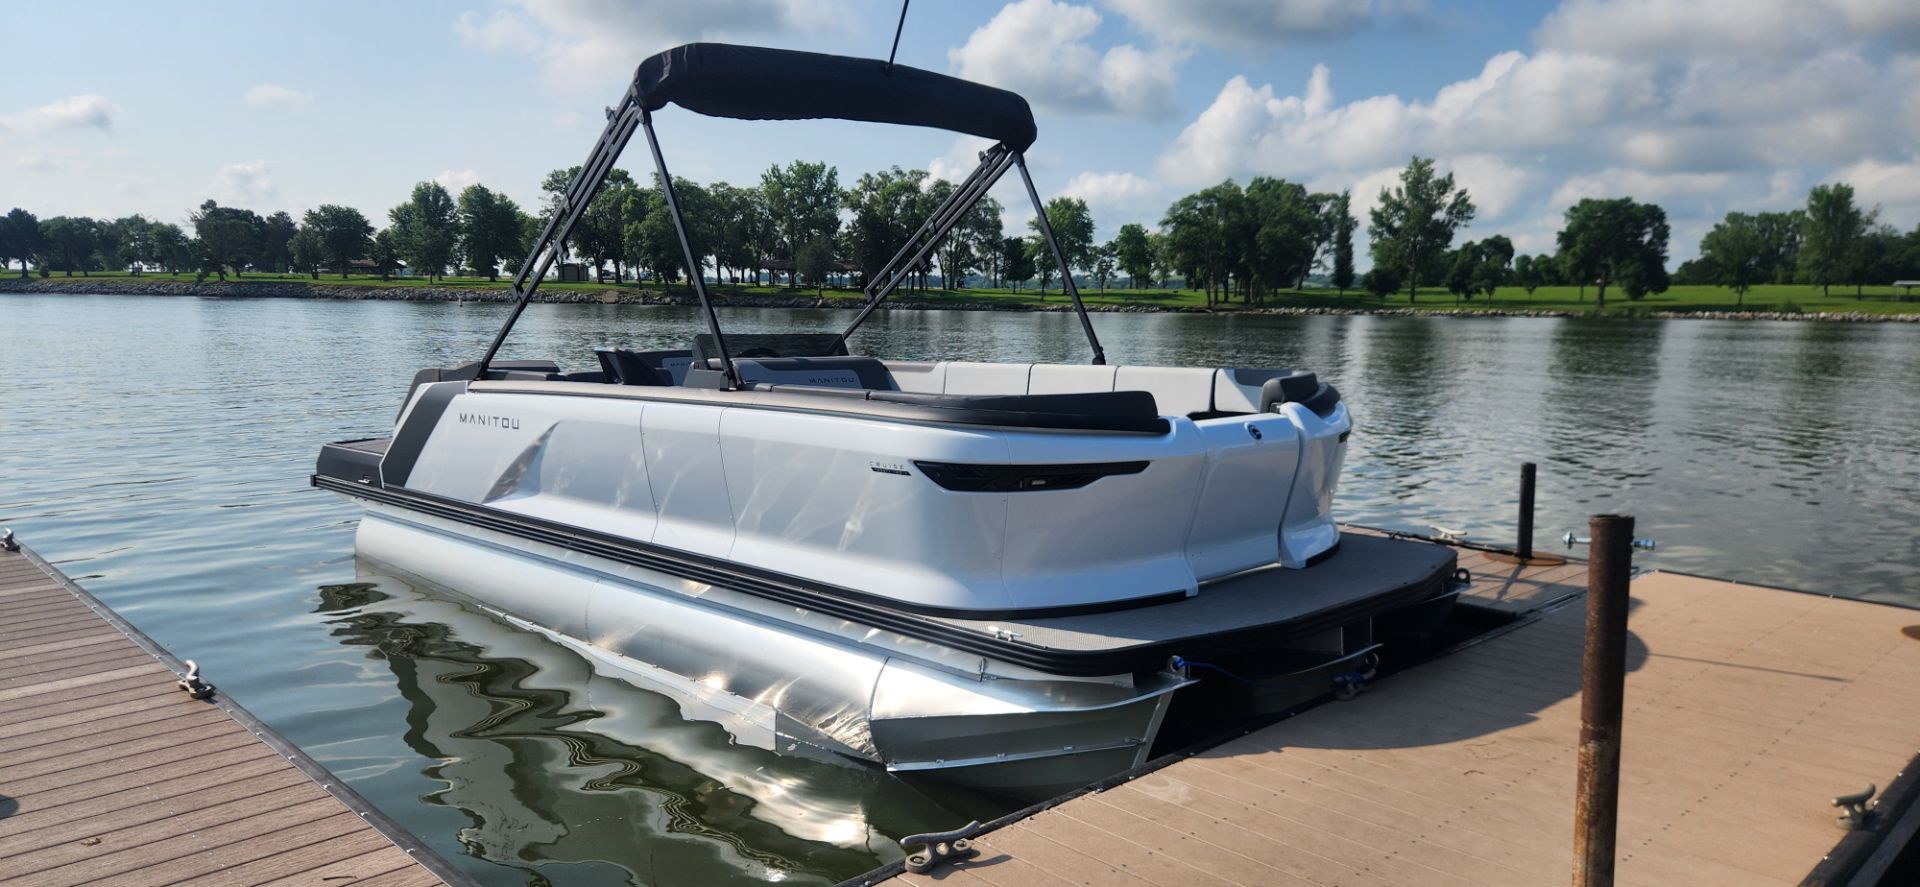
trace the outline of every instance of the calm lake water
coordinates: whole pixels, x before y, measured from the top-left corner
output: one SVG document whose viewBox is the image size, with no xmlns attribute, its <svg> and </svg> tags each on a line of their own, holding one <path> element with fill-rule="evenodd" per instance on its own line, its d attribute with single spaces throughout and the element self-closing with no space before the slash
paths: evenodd
<svg viewBox="0 0 1920 887">
<path fill-rule="evenodd" d="M 320 442 L 386 433 L 413 371 L 475 357 L 504 315 L 501 306 L 0 294 L 0 521 L 169 648 L 201 661 L 214 681 L 486 884 L 835 882 L 898 856 L 891 839 L 1001 812 L 993 800 L 918 789 L 862 767 L 787 757 L 736 744 L 716 725 L 686 718 L 671 699 L 601 675 L 577 655 L 355 564 L 351 543 L 358 510 L 306 483 Z M 1642 564 L 1914 605 L 1920 597 L 1920 326 L 1899 324 L 1113 315 L 1094 318 L 1114 363 L 1293 366 L 1315 370 L 1342 390 L 1358 421 L 1338 502 L 1343 520 L 1425 532 L 1439 524 L 1485 542 L 1509 543 L 1519 462 L 1540 463 L 1538 545 L 1546 546 L 1595 511 L 1631 511 L 1660 548 Z M 906 311 L 873 319 L 855 348 L 894 357 L 1081 362 L 1087 351 L 1069 315 Z M 699 329 L 689 309 L 535 305 L 517 330 L 511 356 L 556 358 L 571 369 L 590 368 L 592 346 L 675 347 Z M 836 330 L 846 312 L 723 310 L 723 322 L 741 331 Z"/>
</svg>

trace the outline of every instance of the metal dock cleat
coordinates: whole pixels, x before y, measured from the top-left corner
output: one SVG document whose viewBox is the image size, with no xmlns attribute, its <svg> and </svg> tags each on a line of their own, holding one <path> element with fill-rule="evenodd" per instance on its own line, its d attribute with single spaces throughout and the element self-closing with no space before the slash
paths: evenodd
<svg viewBox="0 0 1920 887">
<path fill-rule="evenodd" d="M 1874 819 L 1874 809 L 1878 804 L 1870 799 L 1877 793 L 1877 785 L 1869 784 L 1865 790 L 1856 793 L 1838 796 L 1832 799 L 1831 805 L 1842 810 L 1835 818 L 1836 825 L 1844 830 L 1851 831 L 1866 829 L 1871 825 Z"/>
<path fill-rule="evenodd" d="M 907 852 L 904 864 L 906 871 L 912 873 L 925 873 L 944 863 L 972 857 L 978 853 L 968 839 L 977 836 L 982 830 L 982 824 L 976 820 L 961 828 L 949 832 L 909 835 L 899 841 L 904 852 L 911 846 L 925 846 L 924 852 Z"/>
</svg>

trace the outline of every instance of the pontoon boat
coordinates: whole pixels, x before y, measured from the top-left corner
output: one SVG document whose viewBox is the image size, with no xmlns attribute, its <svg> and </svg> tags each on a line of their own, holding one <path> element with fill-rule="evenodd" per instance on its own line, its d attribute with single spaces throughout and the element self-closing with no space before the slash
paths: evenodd
<svg viewBox="0 0 1920 887">
<path fill-rule="evenodd" d="M 1108 365 L 1023 160 L 1037 132 L 1026 100 L 1010 92 L 877 60 L 696 43 L 645 60 L 513 284 L 519 300 L 479 361 L 417 374 L 390 437 L 325 445 L 312 482 L 367 506 L 356 537 L 361 556 L 469 597 L 503 614 L 726 698 L 783 737 L 858 759 L 1018 795 L 1047 795 L 1143 763 L 1177 692 L 1208 675 L 1253 682 L 1306 673 L 1323 693 L 1358 671 L 1395 629 L 1443 617 L 1455 594 L 1453 555 L 1445 547 L 1341 534 L 1331 504 L 1352 421 L 1336 390 L 1310 373 L 1286 370 Z M 973 172 L 866 286 L 858 312 L 838 334 L 733 336 L 722 331 L 654 132 L 652 115 L 670 103 L 701 114 L 748 119 L 832 118 L 936 127 L 995 140 Z M 893 360 L 851 352 L 853 335 L 991 187 L 1017 169 L 1091 349 L 1090 365 Z M 680 351 L 598 350 L 591 370 L 496 355 L 623 146 L 643 130 L 708 330 Z"/>
</svg>

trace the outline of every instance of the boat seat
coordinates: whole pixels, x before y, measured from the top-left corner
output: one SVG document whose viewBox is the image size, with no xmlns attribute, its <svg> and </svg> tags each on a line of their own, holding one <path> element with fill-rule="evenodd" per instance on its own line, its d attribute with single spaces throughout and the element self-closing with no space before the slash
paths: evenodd
<svg viewBox="0 0 1920 887">
<path fill-rule="evenodd" d="M 947 363 L 942 393 L 952 395 L 1023 395 L 1028 393 L 1031 365 L 953 361 Z"/>
<path fill-rule="evenodd" d="M 1087 420 L 1087 427 L 1117 430 L 1162 432 L 1166 428 L 1152 394 L 1138 391 L 1119 391 L 1049 394 L 973 395 L 931 394 L 891 391 L 871 391 L 867 398 L 870 402 L 912 405 L 932 409 L 998 414 L 1011 417 L 1073 416 Z M 1051 422 L 1037 421 L 1035 427 L 1058 427 Z M 1015 420 L 1003 423 L 1015 428 L 1027 423 Z"/>
<path fill-rule="evenodd" d="M 1263 404 L 1266 382 L 1291 375 L 1293 371 L 1289 369 L 1251 368 L 1229 368 L 1216 370 L 1213 394 L 1213 409 L 1224 414 L 1263 413 L 1271 403 Z"/>
<path fill-rule="evenodd" d="M 943 393 L 948 363 L 944 362 L 884 360 L 884 364 L 900 391 L 923 393 Z"/>
<path fill-rule="evenodd" d="M 1158 405 L 1169 415 L 1202 416 L 1212 414 L 1216 371 L 1212 369 L 1185 367 L 1148 367 L 1122 366 L 1117 369 L 1113 388 L 1118 391 L 1146 391 L 1153 395 Z"/>
<path fill-rule="evenodd" d="M 1117 367 L 1108 365 L 1084 365 L 1036 364 L 1031 367 L 1028 380 L 1027 394 L 1104 392 L 1116 390 L 1115 381 Z"/>
<path fill-rule="evenodd" d="M 657 386 L 667 384 L 666 377 L 657 367 L 645 361 L 638 353 L 616 348 L 596 348 L 595 353 L 609 384 Z"/>
<path fill-rule="evenodd" d="M 845 356 L 841 357 L 735 358 L 734 365 L 743 383 L 769 383 L 820 387 L 896 391 L 898 387 L 884 362 L 872 357 Z"/>
</svg>

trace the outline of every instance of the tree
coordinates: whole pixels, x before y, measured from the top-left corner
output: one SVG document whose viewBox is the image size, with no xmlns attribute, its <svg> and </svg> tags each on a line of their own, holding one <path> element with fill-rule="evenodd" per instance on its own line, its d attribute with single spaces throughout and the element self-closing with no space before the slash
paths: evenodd
<svg viewBox="0 0 1920 887">
<path fill-rule="evenodd" d="M 1100 291 L 1105 294 L 1108 283 L 1117 267 L 1117 249 L 1112 241 L 1095 248 L 1091 273 Z"/>
<path fill-rule="evenodd" d="M 1513 282 L 1524 290 L 1530 298 L 1542 283 L 1541 266 L 1550 262 L 1544 258 L 1536 260 L 1532 255 L 1520 255 L 1514 260 Z"/>
<path fill-rule="evenodd" d="M 839 211 L 843 203 L 835 168 L 822 163 L 795 161 L 784 168 L 773 166 L 762 175 L 762 188 L 768 213 L 782 251 L 798 265 L 798 252 L 802 246 L 817 239 L 825 239 L 830 245 L 839 232 L 840 220 Z M 790 276 L 789 286 L 797 284 Z"/>
<path fill-rule="evenodd" d="M 1237 273 L 1245 279 L 1243 259 L 1251 254 L 1254 228 L 1248 222 L 1247 199 L 1238 185 L 1229 180 L 1175 200 L 1160 223 L 1166 237 L 1164 255 L 1167 266 L 1184 278 L 1188 287 L 1204 289 L 1208 306 L 1227 295 L 1232 277 Z"/>
<path fill-rule="evenodd" d="M 1377 264 L 1362 277 L 1362 285 L 1368 292 L 1374 295 L 1384 303 L 1387 296 L 1399 289 L 1400 281 L 1397 270 L 1390 266 Z"/>
<path fill-rule="evenodd" d="M 1021 282 L 1031 279 L 1036 271 L 1028 243 L 1023 237 L 1004 237 L 999 244 L 1000 268 L 1004 280 L 1017 292 Z"/>
<path fill-rule="evenodd" d="M 1878 212 L 1863 212 L 1854 203 L 1855 190 L 1846 183 L 1816 186 L 1810 191 L 1802 227 L 1802 237 L 1798 257 L 1799 275 L 1803 282 L 1819 286 L 1826 296 L 1831 285 L 1851 277 L 1858 282 L 1861 245 Z"/>
<path fill-rule="evenodd" d="M 1452 174 L 1435 178 L 1433 160 L 1414 156 L 1400 175 L 1400 186 L 1382 190 L 1378 206 L 1370 212 L 1370 232 L 1372 253 L 1377 265 L 1384 263 L 1404 273 L 1410 302 L 1415 299 L 1422 269 L 1449 248 L 1456 231 L 1475 217 L 1475 208 L 1467 192 L 1456 188 Z"/>
<path fill-rule="evenodd" d="M 154 259 L 168 274 L 177 275 L 191 265 L 192 257 L 188 239 L 180 226 L 170 223 L 156 223 L 151 227 L 150 236 L 153 246 Z"/>
<path fill-rule="evenodd" d="M 1346 290 L 1355 284 L 1355 274 L 1352 235 L 1357 223 L 1351 214 L 1350 191 L 1344 191 L 1328 202 L 1327 211 L 1332 217 L 1332 225 L 1334 237 L 1332 283 L 1343 297 Z"/>
<path fill-rule="evenodd" d="M 1478 243 L 1480 260 L 1475 266 L 1471 282 L 1473 290 L 1492 298 L 1498 288 L 1507 284 L 1512 276 L 1511 266 L 1515 252 L 1510 239 L 1503 235 L 1492 235 Z"/>
<path fill-rule="evenodd" d="M 1597 284 L 1596 310 L 1604 310 L 1607 287 L 1618 282 L 1631 299 L 1637 300 L 1649 292 L 1665 292 L 1670 282 L 1664 265 L 1667 256 L 1669 229 L 1663 209 L 1655 205 L 1637 203 L 1630 198 L 1600 199 L 1587 198 L 1566 211 L 1566 225 L 1557 237 L 1560 251 L 1572 267 Z"/>
<path fill-rule="evenodd" d="M 1047 221 L 1052 229 L 1055 241 L 1065 258 L 1069 273 L 1072 268 L 1088 269 L 1094 254 L 1094 224 L 1088 207 L 1084 200 L 1076 197 L 1060 196 L 1047 201 L 1045 208 Z M 1058 262 L 1047 249 L 1048 253 L 1038 259 L 1058 266 Z M 1040 233 L 1040 223 L 1037 216 L 1029 224 L 1036 234 Z M 1043 290 L 1047 272 L 1042 268 Z"/>
<path fill-rule="evenodd" d="M 191 217 L 196 239 L 201 243 L 202 270 L 207 273 L 217 273 L 223 281 L 227 270 L 231 269 L 237 278 L 242 276 L 245 268 L 260 261 L 266 221 L 251 210 L 219 206 L 214 200 L 206 200 Z"/>
<path fill-rule="evenodd" d="M 10 210 L 0 222 L 0 271 L 4 271 L 6 260 L 17 260 L 20 264 L 20 277 L 25 280 L 28 276 L 28 265 L 45 245 L 39 221 L 34 214 L 17 207 Z"/>
<path fill-rule="evenodd" d="M 364 215 L 356 209 L 337 205 L 326 204 L 305 213 L 302 228 L 314 231 L 323 251 L 343 279 L 347 278 L 352 261 L 365 257 L 371 245 L 373 228 Z"/>
<path fill-rule="evenodd" d="M 137 213 L 102 225 L 103 232 L 102 257 L 106 266 L 126 268 L 137 277 L 147 266 L 159 264 L 152 232 L 156 224 Z"/>
<path fill-rule="evenodd" d="M 47 219 L 39 225 L 44 242 L 43 264 L 53 270 L 64 272 L 65 276 L 71 277 L 76 269 L 84 275 L 92 269 L 99 238 L 99 224 L 91 218 L 59 216 Z"/>
<path fill-rule="evenodd" d="M 314 225 L 309 224 L 297 229 L 293 237 L 289 239 L 289 256 L 290 266 L 294 271 L 307 274 L 313 279 L 318 280 L 327 257 L 326 243 Z"/>
<path fill-rule="evenodd" d="M 291 265 L 290 241 L 297 231 L 297 225 L 288 213 L 279 211 L 263 219 L 259 261 L 259 265 L 276 273 L 284 273 Z"/>
<path fill-rule="evenodd" d="M 1047 289 L 1053 280 L 1053 275 L 1060 265 L 1043 238 L 1038 235 L 1030 235 L 1026 241 L 1026 253 L 1030 264 L 1038 278 L 1041 300 L 1044 301 Z"/>
<path fill-rule="evenodd" d="M 1701 261 L 1709 264 L 1716 281 L 1735 290 L 1737 306 L 1743 306 L 1745 293 L 1755 284 L 1767 278 L 1767 246 L 1755 217 L 1744 213 L 1730 213 L 1704 236 L 1700 245 Z"/>
<path fill-rule="evenodd" d="M 508 197 L 476 183 L 463 190 L 457 204 L 457 222 L 458 247 L 464 263 L 492 281 L 497 280 L 500 263 L 521 253 L 521 214 L 517 205 Z"/>
<path fill-rule="evenodd" d="M 372 240 L 368 256 L 375 272 L 384 280 L 388 280 L 400 262 L 400 256 L 394 231 L 389 227 L 375 234 Z"/>
<path fill-rule="evenodd" d="M 544 229 L 545 221 L 541 218 L 522 212 L 517 215 L 518 231 L 514 249 L 504 260 L 504 269 L 507 273 L 518 276 L 528 260 L 528 254 L 532 246 Z"/>
<path fill-rule="evenodd" d="M 864 174 L 844 193 L 844 205 L 853 214 L 846 238 L 852 263 L 858 267 L 870 287 L 878 287 L 888 282 L 873 279 L 906 243 L 924 219 L 921 212 L 922 190 L 928 173 L 922 170 L 904 170 L 897 165 L 878 172 Z"/>
<path fill-rule="evenodd" d="M 833 249 L 831 243 L 824 237 L 816 237 L 801 247 L 796 257 L 796 272 L 803 282 L 816 287 L 817 293 L 823 291 L 824 283 L 833 261 Z"/>
<path fill-rule="evenodd" d="M 1762 265 L 1765 271 L 1764 281 L 1780 284 L 1793 283 L 1796 274 L 1806 216 L 1803 210 L 1796 209 L 1788 212 L 1762 212 L 1754 215 L 1754 222 L 1763 244 Z"/>
<path fill-rule="evenodd" d="M 1250 301 L 1263 300 L 1266 291 L 1299 284 L 1316 263 L 1327 220 L 1322 205 L 1329 196 L 1310 194 L 1303 185 L 1275 178 L 1257 177 L 1248 184 L 1244 193 L 1247 224 L 1251 227 L 1250 238 L 1232 258 L 1233 264 L 1244 279 L 1244 291 Z"/>
<path fill-rule="evenodd" d="M 1129 223 L 1121 226 L 1112 243 L 1119 267 L 1128 276 L 1130 286 L 1137 289 L 1142 287 L 1142 281 L 1150 282 L 1153 274 L 1153 246 L 1143 225 L 1136 223 Z"/>
<path fill-rule="evenodd" d="M 445 188 L 436 182 L 426 181 L 416 184 L 407 202 L 393 208 L 388 215 L 401 257 L 418 272 L 424 272 L 430 281 L 442 275 L 452 259 L 456 242 L 457 219 L 454 201 Z"/>
<path fill-rule="evenodd" d="M 656 282 L 665 283 L 677 280 L 684 262 L 677 237 L 662 194 L 656 189 L 639 189 L 629 199 L 626 215 L 629 220 L 623 239 L 624 255 L 635 265 L 646 269 Z"/>
</svg>

